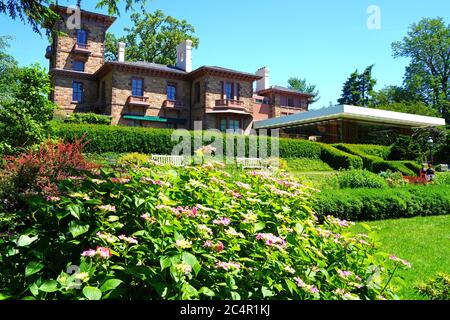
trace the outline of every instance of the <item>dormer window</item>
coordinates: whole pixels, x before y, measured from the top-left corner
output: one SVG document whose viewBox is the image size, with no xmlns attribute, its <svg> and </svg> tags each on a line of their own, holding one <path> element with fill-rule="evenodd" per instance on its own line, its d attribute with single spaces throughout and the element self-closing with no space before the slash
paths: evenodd
<svg viewBox="0 0 450 320">
<path fill-rule="evenodd" d="M 86 30 L 82 29 L 78 29 L 80 30 L 77 30 L 77 44 L 82 45 L 87 45 L 87 34 Z"/>
</svg>

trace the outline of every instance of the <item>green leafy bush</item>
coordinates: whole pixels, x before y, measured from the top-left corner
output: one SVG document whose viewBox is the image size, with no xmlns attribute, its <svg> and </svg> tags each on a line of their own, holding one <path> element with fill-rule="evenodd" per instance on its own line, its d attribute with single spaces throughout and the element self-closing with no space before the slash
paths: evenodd
<svg viewBox="0 0 450 320">
<path fill-rule="evenodd" d="M 345 170 L 347 171 L 342 171 L 337 175 L 338 179 L 339 187 L 342 188 L 383 188 L 387 187 L 387 184 L 383 177 L 380 176 L 366 170 Z"/>
<path fill-rule="evenodd" d="M 288 159 L 287 159 L 289 171 L 302 172 L 314 172 L 329 171 L 333 171 L 333 168 L 332 168 L 326 163 L 322 161 L 317 159 L 301 158 L 290 158 Z"/>
<path fill-rule="evenodd" d="M 150 156 L 144 154 L 136 153 L 131 153 L 123 155 L 117 159 L 117 164 L 119 165 L 123 165 L 129 167 L 141 167 L 145 165 L 149 165 L 149 163 L 151 160 Z"/>
<path fill-rule="evenodd" d="M 389 160 L 417 160 L 421 161 L 422 152 L 420 144 L 414 139 L 410 136 L 400 135 L 392 146 L 391 151 L 389 155 Z"/>
<path fill-rule="evenodd" d="M 372 239 L 348 231 L 349 222 L 329 217 L 318 223 L 310 207 L 310 198 L 315 191 L 301 185 L 295 179 L 261 172 L 245 172 L 235 177 L 206 163 L 203 167 L 189 167 L 172 170 L 143 169 L 120 173 L 102 171 L 85 179 L 71 178 L 60 183 L 60 196 L 46 199 L 35 197 L 30 200 L 32 216 L 27 214 L 8 234 L 4 229 L 0 240 L 0 297 L 19 299 L 237 299 L 395 299 L 390 284 L 393 272 L 405 262 L 389 260 L 386 255 L 378 252 Z M 77 273 L 69 272 L 68 266 L 78 266 Z"/>
<path fill-rule="evenodd" d="M 280 156 L 283 158 L 301 158 L 316 159 L 320 159 L 322 152 L 322 148 L 320 144 L 310 141 L 305 140 L 295 139 L 280 138 L 279 146 L 280 148 Z"/>
<path fill-rule="evenodd" d="M 434 179 L 433 180 L 433 184 L 440 185 L 450 185 L 450 172 L 437 172 Z"/>
<path fill-rule="evenodd" d="M 29 67 L 25 67 L 18 70 L 14 80 L 14 88 L 12 98 L 4 102 L 0 107 L 0 147 L 2 153 L 13 154 L 27 149 L 34 144 L 39 143 L 45 139 L 47 133 L 50 120 L 52 119 L 55 105 L 47 98 L 51 90 L 49 77 L 46 70 L 38 65 L 34 65 Z"/>
<path fill-rule="evenodd" d="M 407 182 L 404 180 L 403 175 L 399 172 L 394 172 L 388 169 L 388 170 L 379 174 L 386 182 L 390 187 L 397 187 L 406 185 Z"/>
<path fill-rule="evenodd" d="M 66 123 L 79 124 L 95 124 L 106 125 L 110 125 L 111 121 L 111 116 L 95 114 L 96 113 L 72 113 L 69 117 L 64 119 L 65 124 Z"/>
<path fill-rule="evenodd" d="M 321 160 L 329 164 L 333 168 L 338 170 L 341 169 L 360 169 L 363 167 L 363 163 L 362 159 L 358 156 L 353 155 L 337 149 L 330 145 L 320 143 L 322 148 L 321 155 Z"/>
<path fill-rule="evenodd" d="M 417 286 L 417 290 L 421 295 L 430 299 L 431 300 L 450 300 L 450 275 L 445 273 L 438 273 L 436 277 L 432 279 L 430 279 L 427 283 L 421 284 Z"/>
<path fill-rule="evenodd" d="M 314 205 L 314 208 L 319 215 L 332 215 L 343 219 L 347 219 L 353 221 L 364 221 L 397 218 L 403 218 L 417 216 L 445 215 L 450 212 L 450 187 L 441 185 L 437 186 L 430 185 L 426 186 L 418 186 L 408 185 L 404 187 L 381 189 L 349 189 L 335 190 L 323 192 L 318 195 Z"/>
<path fill-rule="evenodd" d="M 387 159 L 391 151 L 391 147 L 387 146 L 380 145 L 360 144 L 335 144 L 334 147 L 352 154 L 363 155 L 373 156 L 381 158 L 385 160 Z"/>
<path fill-rule="evenodd" d="M 412 161 L 390 161 L 384 160 L 384 157 L 387 157 L 387 153 L 390 149 L 388 147 L 376 146 L 381 148 L 374 148 L 370 152 L 370 147 L 366 146 L 359 147 L 359 145 L 354 145 L 338 144 L 334 146 L 338 149 L 360 157 L 363 162 L 363 168 L 372 172 L 377 173 L 383 172 L 389 170 L 396 172 L 400 172 L 404 175 L 409 176 L 415 176 L 419 173 L 420 169 L 420 165 Z M 374 154 L 382 155 L 383 157 L 378 156 Z"/>
</svg>

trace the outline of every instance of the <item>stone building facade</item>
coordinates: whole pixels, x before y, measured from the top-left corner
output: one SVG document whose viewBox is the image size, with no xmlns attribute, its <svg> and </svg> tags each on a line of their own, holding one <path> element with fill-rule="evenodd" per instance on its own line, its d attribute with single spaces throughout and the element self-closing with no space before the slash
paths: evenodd
<svg viewBox="0 0 450 320">
<path fill-rule="evenodd" d="M 181 128 L 194 129 L 194 121 L 201 121 L 203 129 L 215 128 L 223 131 L 229 129 L 246 133 L 250 132 L 254 121 L 306 111 L 313 96 L 290 89 L 269 85 L 269 69 L 263 68 L 254 73 L 249 73 L 213 66 L 204 66 L 192 71 L 192 41 L 186 40 L 177 47 L 177 66 L 168 66 L 144 62 L 125 62 L 125 44 L 119 44 L 118 61 L 105 62 L 104 57 L 106 32 L 116 18 L 81 10 L 81 26 L 75 29 L 67 27 L 70 14 L 67 7 L 55 6 L 54 10 L 61 14 L 62 19 L 52 28 L 61 32 L 53 36 L 52 43 L 47 49 L 46 56 L 49 60 L 49 67 L 53 88 L 52 99 L 59 107 L 58 112 L 65 116 L 75 112 L 93 112 L 112 116 L 112 125 L 122 125 L 167 128 Z"/>
</svg>

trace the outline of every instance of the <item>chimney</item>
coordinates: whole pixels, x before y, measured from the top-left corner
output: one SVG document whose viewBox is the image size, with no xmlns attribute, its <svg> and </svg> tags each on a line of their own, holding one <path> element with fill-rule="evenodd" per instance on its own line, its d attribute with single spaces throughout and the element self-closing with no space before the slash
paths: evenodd
<svg viewBox="0 0 450 320">
<path fill-rule="evenodd" d="M 118 62 L 125 62 L 125 48 L 126 44 L 123 42 L 119 42 L 118 45 Z"/>
<path fill-rule="evenodd" d="M 266 67 L 262 67 L 264 68 L 261 68 L 256 71 L 256 75 L 262 77 L 262 79 L 256 81 L 256 92 L 263 90 L 268 89 L 270 85 L 269 84 L 269 75 L 270 69 Z"/>
<path fill-rule="evenodd" d="M 176 67 L 183 70 L 187 72 L 191 72 L 192 70 L 192 41 L 190 40 L 186 40 L 182 42 L 177 46 L 177 60 Z"/>
</svg>

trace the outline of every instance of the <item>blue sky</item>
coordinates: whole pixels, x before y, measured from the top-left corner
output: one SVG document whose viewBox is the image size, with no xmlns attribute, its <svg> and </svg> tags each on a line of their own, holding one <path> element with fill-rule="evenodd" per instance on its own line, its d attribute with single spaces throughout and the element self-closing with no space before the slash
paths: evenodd
<svg viewBox="0 0 450 320">
<path fill-rule="evenodd" d="M 285 86 L 288 78 L 293 76 L 305 78 L 319 87 L 321 99 L 311 107 L 318 108 L 336 102 L 340 95 L 343 83 L 352 71 L 374 64 L 374 76 L 378 81 L 376 90 L 386 85 L 400 85 L 408 60 L 392 58 L 391 43 L 404 37 L 410 24 L 418 21 L 424 17 L 442 17 L 450 24 L 450 0 L 413 1 L 409 0 L 347 0 L 343 1 L 331 0 L 230 0 L 226 1 L 208 0 L 152 0 L 147 6 L 148 10 L 162 9 L 167 15 L 186 20 L 196 28 L 196 34 L 200 39 L 200 46 L 193 54 L 194 68 L 204 65 L 216 65 L 249 72 L 253 72 L 264 65 L 271 69 L 270 83 Z M 32 32 L 30 27 L 19 21 L 14 21 L 5 15 L 0 15 L 0 35 L 11 35 L 15 37 L 11 44 L 10 53 L 14 55 L 22 66 L 35 62 L 47 65 L 44 55 L 47 39 Z M 371 5 L 377 5 L 381 11 L 381 30 L 370 30 L 367 26 L 368 15 L 367 8 Z M 122 10 L 121 15 L 109 31 L 121 36 L 124 27 L 130 25 L 128 14 Z M 82 0 L 82 9 L 93 11 L 97 0 Z M 59 0 L 62 5 L 75 4 L 75 0 Z"/>
</svg>

